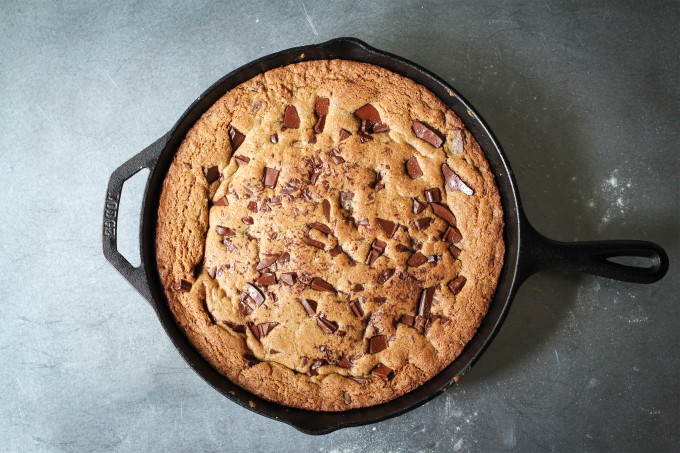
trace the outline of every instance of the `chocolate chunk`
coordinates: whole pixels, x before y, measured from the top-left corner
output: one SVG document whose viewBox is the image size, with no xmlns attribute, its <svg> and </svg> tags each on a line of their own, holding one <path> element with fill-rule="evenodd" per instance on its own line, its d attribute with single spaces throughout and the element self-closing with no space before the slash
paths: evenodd
<svg viewBox="0 0 680 453">
<path fill-rule="evenodd" d="M 261 291 L 256 287 L 248 282 L 247 287 L 248 296 L 259 306 L 263 304 L 265 300 L 263 295 Z"/>
<path fill-rule="evenodd" d="M 429 143 L 436 148 L 440 148 L 444 141 L 444 140 L 440 132 L 418 121 L 414 121 L 412 125 L 412 129 L 417 137 Z"/>
<path fill-rule="evenodd" d="M 381 227 L 385 233 L 389 238 L 392 238 L 396 231 L 398 226 L 396 223 L 389 220 L 384 219 L 380 218 L 375 219 Z"/>
<path fill-rule="evenodd" d="M 318 97 L 317 97 L 315 101 L 315 108 L 314 108 L 316 116 L 323 116 L 328 114 L 330 102 L 328 98 Z"/>
<path fill-rule="evenodd" d="M 426 317 L 430 315 L 431 307 L 433 299 L 434 293 L 436 288 L 437 287 L 433 286 L 428 288 L 423 288 L 418 304 L 417 311 L 417 315 L 420 316 Z"/>
<path fill-rule="evenodd" d="M 357 227 L 362 226 L 370 226 L 370 223 L 368 219 L 366 218 L 362 219 L 361 219 L 355 222 L 355 224 Z"/>
<path fill-rule="evenodd" d="M 245 135 L 236 129 L 229 125 L 228 131 L 231 143 L 232 148 L 232 152 L 236 151 L 241 145 L 245 139 Z"/>
<path fill-rule="evenodd" d="M 233 157 L 239 166 L 247 165 L 250 161 L 250 158 L 241 155 L 237 155 Z"/>
<path fill-rule="evenodd" d="M 435 254 L 428 257 L 427 260 L 430 263 L 435 263 L 441 260 L 441 256 Z"/>
<path fill-rule="evenodd" d="M 315 315 L 316 313 L 317 308 L 318 304 L 315 300 L 309 299 L 301 299 L 301 304 L 306 312 L 310 317 Z"/>
<path fill-rule="evenodd" d="M 364 289 L 363 285 L 360 284 L 356 284 L 352 289 L 353 292 L 359 292 L 364 291 Z"/>
<path fill-rule="evenodd" d="M 386 335 L 377 335 L 370 338 L 369 343 L 369 353 L 374 354 L 378 353 L 384 350 L 388 347 L 388 341 Z"/>
<path fill-rule="evenodd" d="M 372 265 L 376 261 L 379 256 L 383 254 L 386 246 L 386 243 L 376 238 L 371 245 L 371 248 L 368 254 L 367 258 L 365 262 L 366 265 Z"/>
<path fill-rule="evenodd" d="M 208 275 L 212 278 L 214 279 L 216 275 L 217 269 L 216 267 L 211 267 L 213 268 L 208 269 Z"/>
<path fill-rule="evenodd" d="M 242 218 L 242 222 L 247 225 L 253 225 L 254 223 L 254 221 L 252 217 L 248 216 Z"/>
<path fill-rule="evenodd" d="M 449 250 L 452 255 L 455 258 L 453 259 L 458 259 L 459 255 L 460 255 L 461 251 L 459 248 L 452 244 L 449 246 Z"/>
<path fill-rule="evenodd" d="M 425 209 L 427 205 L 420 202 L 418 199 L 414 198 L 413 201 L 413 206 L 412 210 L 414 214 L 418 214 L 422 212 Z"/>
<path fill-rule="evenodd" d="M 281 264 L 285 264 L 289 262 L 290 258 L 290 254 L 287 252 L 283 252 L 279 257 L 277 261 Z"/>
<path fill-rule="evenodd" d="M 264 186 L 272 189 L 276 186 L 279 174 L 279 170 L 273 169 L 274 168 L 265 167 L 264 177 L 263 178 L 263 182 Z"/>
<path fill-rule="evenodd" d="M 319 222 L 314 222 L 308 225 L 311 228 L 321 232 L 327 235 L 331 234 L 332 232 L 331 228 L 326 225 Z"/>
<path fill-rule="evenodd" d="M 272 255 L 268 255 L 257 264 L 256 269 L 257 270 L 259 271 L 269 267 L 277 261 L 280 255 L 278 254 L 274 254 Z"/>
<path fill-rule="evenodd" d="M 427 257 L 420 252 L 419 251 L 415 253 L 408 259 L 407 264 L 409 265 L 407 266 L 416 267 L 420 266 L 423 264 L 427 262 Z"/>
<path fill-rule="evenodd" d="M 297 279 L 297 277 L 296 273 L 284 273 L 280 276 L 279 280 L 289 286 L 290 286 L 294 285 Z"/>
<path fill-rule="evenodd" d="M 376 367 L 371 370 L 371 373 L 377 376 L 386 381 L 391 380 L 394 376 L 394 371 L 390 368 L 382 364 L 378 364 Z"/>
<path fill-rule="evenodd" d="M 338 324 L 334 322 L 327 319 L 322 312 L 316 319 L 318 325 L 325 334 L 331 334 L 335 332 L 338 328 Z"/>
<path fill-rule="evenodd" d="M 285 106 L 283 124 L 285 128 L 295 129 L 299 128 L 300 124 L 300 119 L 296 107 L 292 105 Z"/>
<path fill-rule="evenodd" d="M 322 202 L 322 208 L 324 216 L 329 223 L 330 221 L 330 215 L 331 207 L 330 202 L 326 199 L 325 198 Z"/>
<path fill-rule="evenodd" d="M 278 135 L 279 134 L 275 133 L 271 135 L 270 138 L 271 143 L 276 144 L 279 142 Z"/>
<path fill-rule="evenodd" d="M 370 132 L 371 124 L 368 120 L 362 120 L 360 123 L 360 125 L 359 132 L 363 133 L 367 133 Z"/>
<path fill-rule="evenodd" d="M 278 354 L 281 352 L 279 351 L 274 349 L 270 349 L 269 354 L 274 355 Z"/>
<path fill-rule="evenodd" d="M 380 114 L 374 106 L 370 104 L 366 104 L 355 111 L 354 114 L 356 117 L 363 121 L 369 121 L 373 123 L 380 123 L 381 121 Z"/>
<path fill-rule="evenodd" d="M 344 158 L 342 156 L 338 155 L 333 155 L 331 159 L 335 165 L 339 165 L 346 162 Z"/>
<path fill-rule="evenodd" d="M 434 213 L 439 217 L 446 221 L 449 225 L 456 226 L 456 219 L 454 214 L 450 211 L 448 207 L 440 203 L 431 203 L 430 205 Z"/>
<path fill-rule="evenodd" d="M 328 365 L 328 361 L 325 359 L 321 359 L 314 361 L 310 367 L 310 368 L 309 372 L 310 376 L 315 376 L 319 375 L 317 370 L 322 366 Z"/>
<path fill-rule="evenodd" d="M 364 315 L 364 311 L 361 304 L 361 300 L 364 298 L 362 296 L 360 299 L 354 300 L 350 302 L 350 307 L 352 311 L 357 318 L 362 318 Z"/>
<path fill-rule="evenodd" d="M 349 131 L 345 129 L 341 129 L 339 135 L 340 142 L 345 140 L 350 136 L 353 134 Z"/>
<path fill-rule="evenodd" d="M 291 194 L 295 192 L 298 188 L 292 181 L 288 181 L 283 185 L 282 192 L 286 194 Z"/>
<path fill-rule="evenodd" d="M 314 169 L 310 176 L 310 180 L 311 184 L 316 184 L 317 180 L 321 173 L 321 170 L 319 169 Z"/>
<path fill-rule="evenodd" d="M 258 340 L 267 336 L 275 327 L 280 324 L 277 322 L 266 322 L 256 325 L 252 324 L 254 323 L 249 323 L 248 326 L 253 334 Z"/>
<path fill-rule="evenodd" d="M 310 284 L 311 288 L 318 291 L 333 292 L 335 292 L 335 288 L 329 283 L 321 278 L 317 277 L 313 278 Z"/>
<path fill-rule="evenodd" d="M 235 236 L 236 232 L 230 228 L 229 228 L 219 225 L 215 227 L 216 232 L 220 235 L 224 237 L 231 237 Z"/>
<path fill-rule="evenodd" d="M 324 250 L 325 250 L 325 244 L 322 242 L 313 239 L 307 236 L 303 237 L 304 242 L 311 246 Z"/>
<path fill-rule="evenodd" d="M 268 273 L 263 273 L 256 281 L 256 283 L 262 286 L 267 286 L 271 285 L 276 284 L 276 276 L 275 274 L 271 272 L 266 272 Z"/>
<path fill-rule="evenodd" d="M 387 298 L 385 297 L 374 297 L 373 300 L 374 303 L 378 305 L 380 305 L 384 304 L 387 300 Z"/>
<path fill-rule="evenodd" d="M 227 320 L 223 321 L 220 322 L 233 330 L 238 333 L 244 334 L 246 331 L 246 326 L 242 324 L 237 324 Z"/>
<path fill-rule="evenodd" d="M 424 217 L 426 218 L 420 218 L 415 220 L 414 223 L 415 227 L 418 231 L 422 231 L 428 228 L 431 224 L 433 219 L 429 217 Z"/>
<path fill-rule="evenodd" d="M 350 369 L 353 365 L 351 361 L 347 358 L 346 357 L 342 357 L 337 363 L 336 365 L 339 367 L 347 369 Z"/>
<path fill-rule="evenodd" d="M 322 133 L 324 129 L 326 120 L 326 115 L 319 116 L 313 127 L 314 132 L 318 134 Z M 316 143 L 316 137 L 314 137 L 315 141 Z"/>
<path fill-rule="evenodd" d="M 396 246 L 396 250 L 400 252 L 405 252 L 410 250 L 409 247 L 403 244 L 397 244 Z"/>
<path fill-rule="evenodd" d="M 417 158 L 414 156 L 406 161 L 406 169 L 407 173 L 412 179 L 416 179 L 422 176 L 423 174 L 418 162 Z"/>
<path fill-rule="evenodd" d="M 215 206 L 227 206 L 229 205 L 228 200 L 225 195 L 221 198 L 212 204 Z"/>
<path fill-rule="evenodd" d="M 445 231 L 442 236 L 442 241 L 446 242 L 459 243 L 463 239 L 462 235 L 458 229 L 454 226 L 449 225 Z"/>
<path fill-rule="evenodd" d="M 415 325 L 415 320 L 414 316 L 405 314 L 400 317 L 399 322 L 409 326 L 412 327 Z"/>
<path fill-rule="evenodd" d="M 441 196 L 441 192 L 439 188 L 432 188 L 424 191 L 426 200 L 429 203 L 437 203 L 441 201 L 442 200 Z"/>
<path fill-rule="evenodd" d="M 455 278 L 447 285 L 454 295 L 458 295 L 461 291 L 466 282 L 466 278 L 463 276 L 459 276 Z"/>
<path fill-rule="evenodd" d="M 173 290 L 177 292 L 186 292 L 190 291 L 192 287 L 192 283 L 186 280 L 182 279 L 178 281 L 176 281 L 173 285 Z"/>
<path fill-rule="evenodd" d="M 449 167 L 447 163 L 443 163 L 441 168 L 446 184 L 447 188 L 453 191 L 460 191 L 469 196 L 473 196 L 474 192 L 468 185 L 463 182 L 459 176 Z"/>
<path fill-rule="evenodd" d="M 373 125 L 371 129 L 373 134 L 374 133 L 380 133 L 389 132 L 390 130 L 389 126 L 385 123 L 377 123 Z"/>
<path fill-rule="evenodd" d="M 219 179 L 221 175 L 217 166 L 214 166 L 207 169 L 204 169 L 204 174 L 209 185 Z"/>
<path fill-rule="evenodd" d="M 343 253 L 343 252 L 342 248 L 338 245 L 330 250 L 329 249 L 329 253 L 332 257 L 336 257 Z"/>
<path fill-rule="evenodd" d="M 360 141 L 361 143 L 365 143 L 373 140 L 373 136 L 372 138 L 371 136 L 361 132 L 359 132 Z"/>
<path fill-rule="evenodd" d="M 258 207 L 256 202 L 254 201 L 252 201 L 248 203 L 247 208 L 250 211 L 254 213 L 257 213 L 258 211 Z"/>
<path fill-rule="evenodd" d="M 385 252 L 384 251 L 386 247 L 386 243 L 376 238 L 373 242 L 371 246 L 371 248 L 377 251 L 381 254 Z"/>
<path fill-rule="evenodd" d="M 394 268 L 387 268 L 378 275 L 377 280 L 378 284 L 384 285 L 383 284 L 385 283 L 393 276 L 396 271 Z"/>
<path fill-rule="evenodd" d="M 239 302 L 239 310 L 243 316 L 251 315 L 253 311 L 254 311 L 252 307 L 242 298 Z"/>
</svg>

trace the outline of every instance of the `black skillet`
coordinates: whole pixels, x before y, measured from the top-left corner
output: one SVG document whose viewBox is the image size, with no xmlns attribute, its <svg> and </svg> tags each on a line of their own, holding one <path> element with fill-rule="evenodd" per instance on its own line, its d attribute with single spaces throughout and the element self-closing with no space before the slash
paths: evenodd
<svg viewBox="0 0 680 453">
<path fill-rule="evenodd" d="M 192 368 L 212 386 L 228 398 L 249 410 L 291 425 L 300 431 L 311 434 L 325 434 L 340 428 L 372 423 L 402 414 L 427 402 L 459 380 L 479 358 L 499 330 L 518 288 L 527 277 L 540 270 L 555 267 L 579 271 L 612 279 L 636 283 L 653 283 L 664 277 L 669 265 L 667 254 L 659 245 L 644 241 L 596 241 L 572 243 L 558 242 L 544 237 L 531 226 L 523 211 L 513 174 L 499 143 L 480 116 L 467 101 L 443 80 L 421 67 L 402 58 L 373 48 L 354 38 L 339 38 L 321 44 L 290 49 L 258 59 L 226 75 L 206 91 L 191 105 L 168 133 L 115 170 L 109 181 L 103 220 L 103 249 L 105 257 L 151 304 L 174 345 Z M 320 59 L 345 59 L 378 65 L 409 78 L 429 89 L 460 117 L 484 151 L 500 189 L 506 223 L 505 234 L 506 249 L 503 267 L 494 298 L 478 332 L 459 357 L 440 373 L 418 388 L 405 395 L 381 405 L 338 413 L 310 411 L 290 408 L 263 400 L 237 386 L 214 370 L 193 348 L 176 324 L 169 310 L 158 275 L 155 254 L 155 230 L 158 203 L 164 178 L 176 151 L 188 130 L 211 105 L 232 88 L 267 70 L 297 62 Z M 150 169 L 142 206 L 139 238 L 141 265 L 134 268 L 117 250 L 117 219 L 120 196 L 124 182 L 143 168 Z M 610 258 L 642 257 L 651 262 L 650 267 L 638 267 L 612 262 Z"/>
</svg>

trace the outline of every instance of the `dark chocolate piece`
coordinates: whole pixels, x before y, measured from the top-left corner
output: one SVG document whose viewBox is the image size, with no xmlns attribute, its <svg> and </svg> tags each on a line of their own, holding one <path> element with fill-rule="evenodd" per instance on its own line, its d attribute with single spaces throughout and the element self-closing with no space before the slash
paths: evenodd
<svg viewBox="0 0 680 453">
<path fill-rule="evenodd" d="M 383 284 L 385 283 L 393 276 L 396 271 L 394 268 L 387 268 L 378 275 L 377 280 L 378 284 L 384 285 Z"/>
<path fill-rule="evenodd" d="M 249 216 L 246 216 L 242 218 L 242 222 L 247 225 L 253 225 L 254 223 L 254 222 L 253 218 Z"/>
<path fill-rule="evenodd" d="M 374 354 L 378 353 L 384 350 L 388 347 L 388 341 L 386 335 L 377 335 L 370 338 L 369 343 L 369 353 Z"/>
<path fill-rule="evenodd" d="M 256 213 L 258 212 L 258 208 L 257 203 L 258 202 L 252 201 L 248 203 L 247 208 L 250 211 L 254 213 Z"/>
<path fill-rule="evenodd" d="M 336 365 L 339 367 L 347 369 L 350 369 L 353 365 L 351 361 L 347 358 L 346 357 L 342 357 L 337 363 Z"/>
<path fill-rule="evenodd" d="M 432 188 L 424 191 L 425 197 L 427 202 L 430 203 L 437 203 L 441 201 L 442 200 L 440 188 Z"/>
<path fill-rule="evenodd" d="M 317 308 L 318 304 L 317 301 L 310 299 L 301 299 L 301 304 L 306 312 L 310 317 L 315 315 L 316 313 Z"/>
<path fill-rule="evenodd" d="M 377 258 L 383 254 L 386 246 L 386 243 L 376 238 L 371 245 L 371 248 L 368 254 L 367 258 L 365 262 L 366 265 L 372 265 L 377 259 Z"/>
<path fill-rule="evenodd" d="M 461 291 L 466 282 L 466 278 L 463 276 L 458 276 L 452 280 L 448 285 L 449 288 L 452 292 L 455 295 L 459 294 Z"/>
<path fill-rule="evenodd" d="M 247 366 L 250 367 L 257 365 L 260 361 L 258 358 L 253 355 L 249 354 L 244 354 L 243 357 L 245 361 Z"/>
<path fill-rule="evenodd" d="M 407 173 L 412 179 L 416 179 L 422 176 L 423 174 L 422 170 L 419 165 L 417 158 L 413 156 L 406 161 L 406 169 Z"/>
<path fill-rule="evenodd" d="M 241 155 L 237 155 L 233 157 L 239 166 L 247 165 L 250 161 L 250 158 Z"/>
<path fill-rule="evenodd" d="M 297 277 L 296 273 L 284 273 L 280 275 L 279 280 L 289 286 L 290 286 L 294 285 L 297 279 Z"/>
<path fill-rule="evenodd" d="M 373 136 L 372 138 L 371 136 L 361 132 L 359 132 L 360 141 L 361 143 L 365 143 L 373 140 Z"/>
<path fill-rule="evenodd" d="M 272 189 L 276 186 L 279 175 L 279 170 L 273 169 L 274 168 L 265 167 L 264 177 L 263 178 L 263 182 L 264 186 Z"/>
<path fill-rule="evenodd" d="M 422 212 L 426 207 L 427 205 L 423 203 L 421 203 L 418 199 L 414 198 L 413 201 L 413 206 L 412 210 L 414 214 L 418 214 Z"/>
<path fill-rule="evenodd" d="M 399 322 L 411 327 L 415 326 L 415 320 L 414 316 L 405 314 L 400 317 Z"/>
<path fill-rule="evenodd" d="M 245 139 L 245 135 L 236 129 L 229 125 L 228 131 L 232 147 L 232 152 L 235 152 L 241 145 Z"/>
<path fill-rule="evenodd" d="M 313 278 L 310 284 L 311 288 L 318 291 L 333 292 L 335 292 L 335 288 L 329 283 L 321 278 L 317 277 Z"/>
<path fill-rule="evenodd" d="M 328 320 L 323 313 L 320 313 L 318 317 L 316 318 L 317 324 L 325 334 L 331 334 L 335 332 L 338 328 L 338 323 Z"/>
<path fill-rule="evenodd" d="M 388 381 L 392 379 L 394 376 L 394 371 L 390 368 L 388 367 L 383 364 L 379 364 L 374 368 L 372 369 L 371 373 L 379 377 L 384 380 Z"/>
<path fill-rule="evenodd" d="M 299 128 L 300 124 L 300 119 L 296 107 L 292 105 L 289 105 L 285 107 L 284 114 L 283 127 L 293 129 Z"/>
<path fill-rule="evenodd" d="M 381 121 L 380 114 L 374 106 L 370 104 L 366 104 L 361 107 L 354 112 L 354 116 L 358 118 L 363 121 L 369 121 L 373 123 L 380 123 Z"/>
<path fill-rule="evenodd" d="M 412 128 L 416 136 L 421 139 L 429 143 L 436 148 L 440 148 L 444 141 L 440 132 L 432 128 L 425 124 L 418 121 L 413 121 Z"/>
<path fill-rule="evenodd" d="M 253 334 L 258 340 L 267 336 L 275 327 L 280 324 L 277 322 L 267 322 L 256 325 L 252 323 L 249 323 L 248 326 Z"/>
<path fill-rule="evenodd" d="M 344 158 L 342 156 L 334 154 L 331 159 L 335 165 L 339 165 L 346 162 Z"/>
<path fill-rule="evenodd" d="M 377 123 L 373 125 L 371 129 L 372 133 L 380 133 L 389 132 L 390 130 L 389 126 L 385 123 Z"/>
<path fill-rule="evenodd" d="M 440 203 L 431 203 L 430 205 L 434 214 L 446 221 L 449 225 L 456 226 L 456 220 L 455 215 L 451 212 L 449 208 L 444 205 Z"/>
<path fill-rule="evenodd" d="M 190 291 L 192 287 L 192 283 L 186 280 L 182 279 L 178 281 L 176 281 L 173 285 L 173 290 L 177 292 L 186 292 Z"/>
<path fill-rule="evenodd" d="M 311 246 L 318 248 L 322 250 L 325 250 L 325 244 L 322 242 L 313 239 L 307 236 L 304 236 L 303 239 L 305 243 Z"/>
<path fill-rule="evenodd" d="M 342 248 L 338 245 L 330 250 L 329 249 L 329 253 L 332 257 L 336 257 L 343 253 L 343 252 Z"/>
<path fill-rule="evenodd" d="M 221 226 L 220 227 L 219 225 L 215 227 L 216 232 L 220 235 L 224 237 L 231 237 L 235 236 L 236 232 L 232 229 L 227 227 Z"/>
<path fill-rule="evenodd" d="M 446 242 L 459 243 L 463 238 L 460 232 L 457 227 L 449 225 L 445 231 L 442 236 L 442 241 Z"/>
<path fill-rule="evenodd" d="M 384 219 L 380 218 L 375 219 L 381 227 L 385 233 L 389 238 L 392 238 L 396 231 L 398 227 L 396 223 L 389 220 Z"/>
<path fill-rule="evenodd" d="M 474 190 L 469 187 L 466 183 L 462 181 L 460 177 L 449 167 L 447 163 L 443 163 L 441 168 L 446 184 L 447 188 L 453 191 L 460 191 L 469 196 L 471 196 L 474 194 Z"/>
<path fill-rule="evenodd" d="M 345 129 L 341 129 L 339 135 L 340 142 L 345 140 L 350 136 L 353 134 L 349 131 Z"/>
<path fill-rule="evenodd" d="M 263 304 L 265 300 L 263 295 L 261 291 L 256 287 L 248 282 L 247 287 L 248 296 L 259 306 Z"/>
<path fill-rule="evenodd" d="M 318 97 L 316 97 L 315 104 L 315 114 L 318 116 L 324 116 L 328 114 L 330 102 L 328 98 Z"/>
<path fill-rule="evenodd" d="M 319 375 L 317 370 L 322 366 L 328 365 L 328 361 L 325 359 L 319 359 L 315 361 L 314 361 L 310 367 L 309 374 L 311 376 L 315 376 Z"/>
<path fill-rule="evenodd" d="M 277 283 L 276 279 L 276 275 L 272 272 L 266 272 L 268 273 L 263 273 L 256 281 L 256 283 L 262 286 L 267 286 L 272 285 Z"/>
<path fill-rule="evenodd" d="M 421 266 L 423 264 L 427 262 L 427 257 L 419 251 L 415 253 L 408 259 L 409 260 L 407 262 L 408 266 L 415 267 Z"/>
<path fill-rule="evenodd" d="M 362 318 L 364 315 L 364 311 L 362 307 L 361 302 L 363 299 L 363 297 L 359 298 L 350 302 L 350 307 L 352 311 L 357 318 Z"/>
<path fill-rule="evenodd" d="M 459 255 L 460 255 L 461 251 L 459 248 L 452 244 L 449 246 L 449 250 L 452 255 L 455 259 L 458 259 Z"/>
<path fill-rule="evenodd" d="M 428 228 L 431 224 L 433 219 L 429 217 L 424 217 L 426 218 L 420 218 L 415 220 L 414 223 L 415 226 L 418 231 L 422 231 Z"/>
<path fill-rule="evenodd" d="M 426 317 L 430 315 L 431 307 L 433 299 L 434 293 L 436 288 L 437 287 L 433 286 L 428 288 L 423 288 L 418 304 L 417 311 L 418 316 Z"/>
<path fill-rule="evenodd" d="M 321 232 L 327 235 L 331 234 L 332 232 L 331 228 L 326 225 L 319 222 L 314 222 L 308 225 L 311 228 Z"/>
<path fill-rule="evenodd" d="M 275 133 L 271 135 L 270 138 L 271 143 L 276 144 L 277 144 L 279 140 L 278 135 L 279 134 Z"/>
<path fill-rule="evenodd" d="M 322 133 L 325 127 L 326 117 L 326 115 L 321 115 L 323 116 L 319 116 L 313 127 L 314 132 L 318 134 Z M 316 137 L 313 137 L 314 141 L 315 144 L 316 142 Z M 310 143 L 312 143 L 311 140 Z"/>
<path fill-rule="evenodd" d="M 204 174 L 209 185 L 219 179 L 221 175 L 220 174 L 219 169 L 217 166 L 213 166 L 207 169 L 204 169 Z"/>
<path fill-rule="evenodd" d="M 330 202 L 326 199 L 325 198 L 322 202 L 322 208 L 324 216 L 326 219 L 326 221 L 330 222 L 330 215 L 331 207 Z"/>
<path fill-rule="evenodd" d="M 252 307 L 242 298 L 241 298 L 239 302 L 239 310 L 243 316 L 251 315 L 253 311 L 254 311 Z"/>
<path fill-rule="evenodd" d="M 245 334 L 246 330 L 246 326 L 242 324 L 237 324 L 227 320 L 223 321 L 220 322 L 233 330 L 238 333 Z"/>
<path fill-rule="evenodd" d="M 228 206 L 229 204 L 228 200 L 225 195 L 221 198 L 212 204 L 214 205 L 212 206 Z"/>
<path fill-rule="evenodd" d="M 278 254 L 272 254 L 274 255 L 269 255 L 267 256 L 259 262 L 256 266 L 256 270 L 258 270 L 259 271 L 269 267 L 273 264 L 278 260 L 280 255 Z"/>
</svg>

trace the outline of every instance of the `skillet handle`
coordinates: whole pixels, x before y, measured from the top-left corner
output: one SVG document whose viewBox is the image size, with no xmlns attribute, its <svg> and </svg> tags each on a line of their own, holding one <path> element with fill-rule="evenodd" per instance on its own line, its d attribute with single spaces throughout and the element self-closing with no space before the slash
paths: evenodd
<svg viewBox="0 0 680 453">
<path fill-rule="evenodd" d="M 603 241 L 565 242 L 555 241 L 544 236 L 534 229 L 525 218 L 525 227 L 522 235 L 523 253 L 520 278 L 523 280 L 538 271 L 551 268 L 559 268 L 584 272 L 590 274 L 626 282 L 646 284 L 654 283 L 664 277 L 669 267 L 668 255 L 663 248 L 653 242 L 633 240 L 611 240 Z M 647 266 L 642 265 L 638 266 L 618 263 L 610 260 L 612 258 L 646 258 L 652 262 Z"/>
<path fill-rule="evenodd" d="M 141 236 L 142 216 L 140 216 L 140 248 L 141 264 L 136 268 L 117 250 L 117 224 L 121 193 L 124 183 L 141 170 L 145 168 L 150 169 L 149 178 L 153 172 L 161 152 L 164 148 L 169 135 L 165 135 L 130 159 L 115 170 L 109 180 L 103 215 L 103 225 L 102 229 L 103 251 L 105 257 L 122 275 L 148 302 L 152 303 L 152 297 L 145 272 L 144 257 L 141 251 Z"/>
</svg>

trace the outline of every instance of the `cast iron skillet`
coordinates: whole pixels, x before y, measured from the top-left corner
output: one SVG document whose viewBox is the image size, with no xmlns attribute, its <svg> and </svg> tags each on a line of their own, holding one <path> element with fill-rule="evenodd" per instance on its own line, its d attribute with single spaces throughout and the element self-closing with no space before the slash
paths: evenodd
<svg viewBox="0 0 680 453">
<path fill-rule="evenodd" d="M 340 428 L 372 423 L 402 414 L 423 404 L 438 395 L 460 379 L 479 358 L 499 330 L 517 290 L 527 277 L 540 270 L 555 267 L 580 271 L 608 278 L 635 283 L 653 283 L 662 278 L 668 270 L 668 257 L 664 250 L 654 243 L 642 241 L 597 241 L 573 243 L 558 242 L 542 236 L 529 223 L 523 212 L 513 174 L 499 143 L 480 116 L 467 101 L 443 80 L 421 67 L 402 58 L 373 48 L 354 38 L 339 38 L 321 44 L 290 49 L 258 59 L 226 75 L 206 91 L 191 105 L 168 133 L 115 170 L 110 179 L 106 198 L 103 223 L 103 249 L 105 257 L 151 304 L 174 345 L 193 369 L 218 391 L 246 409 L 291 425 L 301 431 L 310 434 L 324 434 Z M 459 357 L 439 374 L 410 393 L 381 405 L 338 413 L 310 411 L 290 408 L 263 400 L 235 385 L 212 368 L 190 344 L 173 320 L 158 275 L 155 254 L 155 230 L 159 200 L 163 181 L 175 153 L 188 130 L 211 105 L 232 88 L 267 70 L 297 62 L 319 59 L 345 59 L 378 65 L 409 78 L 428 88 L 459 116 L 484 151 L 500 189 L 506 224 L 504 236 L 506 244 L 504 263 L 494 298 L 478 332 Z M 143 168 L 150 169 L 142 206 L 139 237 L 141 265 L 134 268 L 117 250 L 117 219 L 120 196 L 124 182 Z M 651 261 L 650 267 L 637 267 L 616 263 L 609 260 L 616 257 L 642 257 Z"/>
</svg>

